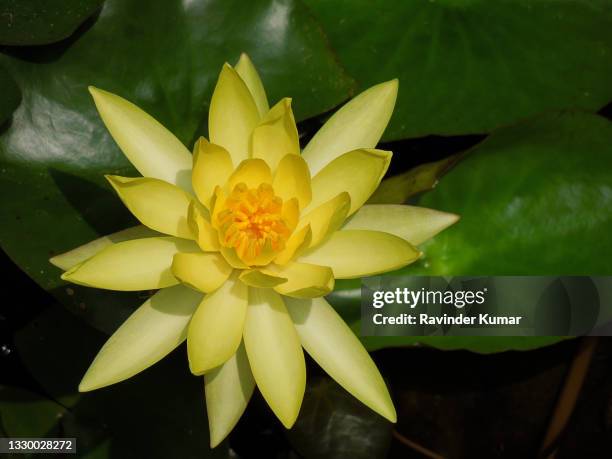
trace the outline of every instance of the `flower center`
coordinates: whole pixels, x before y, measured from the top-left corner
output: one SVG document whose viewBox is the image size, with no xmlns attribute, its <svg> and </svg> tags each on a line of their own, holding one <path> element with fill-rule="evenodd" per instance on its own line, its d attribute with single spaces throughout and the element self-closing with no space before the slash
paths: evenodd
<svg viewBox="0 0 612 459">
<path fill-rule="evenodd" d="M 279 252 L 285 247 L 285 243 L 291 232 L 282 215 L 283 205 L 283 200 L 276 196 L 271 185 L 263 183 L 256 189 L 249 189 L 244 183 L 240 183 L 235 186 L 230 195 L 225 201 L 223 210 L 218 213 L 216 224 L 219 231 L 220 242 L 223 246 L 235 249 L 237 254 L 245 263 L 249 264 L 265 251 Z"/>
</svg>

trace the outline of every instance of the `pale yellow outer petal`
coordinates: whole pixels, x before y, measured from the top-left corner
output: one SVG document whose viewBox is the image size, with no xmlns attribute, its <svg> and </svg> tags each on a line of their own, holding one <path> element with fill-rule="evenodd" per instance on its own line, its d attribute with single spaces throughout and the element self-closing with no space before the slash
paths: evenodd
<svg viewBox="0 0 612 459">
<path fill-rule="evenodd" d="M 204 206 L 209 207 L 212 196 L 216 187 L 224 185 L 234 170 L 234 166 L 230 155 L 226 149 L 218 145 L 212 144 L 202 137 L 195 144 L 194 149 L 192 179 L 192 186 L 199 200 Z"/>
<path fill-rule="evenodd" d="M 360 94 L 347 103 L 326 122 L 310 141 L 303 151 L 302 155 L 308 164 L 313 175 L 317 173 L 331 161 L 346 152 L 361 148 L 374 148 L 379 141 L 390 119 L 396 101 L 398 86 L 397 79 L 373 86 Z"/>
<path fill-rule="evenodd" d="M 246 84 L 229 64 L 225 64 L 219 76 L 211 101 L 209 113 L 209 126 L 210 141 L 225 148 L 232 157 L 233 164 L 238 164 L 249 157 L 251 133 L 259 122 L 260 116 L 256 105 Z"/>
<path fill-rule="evenodd" d="M 309 247 L 312 237 L 312 232 L 310 226 L 308 225 L 300 229 L 295 230 L 289 238 L 283 250 L 274 258 L 274 262 L 280 265 L 284 265 L 303 252 L 307 248 Z"/>
<path fill-rule="evenodd" d="M 172 259 L 177 252 L 191 252 L 200 250 L 194 242 L 183 239 L 171 237 L 151 237 L 121 242 L 108 246 L 89 259 L 67 271 L 62 275 L 62 279 L 81 285 L 106 289 L 125 291 L 150 290 L 168 287 L 180 283 L 171 272 Z"/>
<path fill-rule="evenodd" d="M 183 283 L 202 292 L 208 293 L 215 290 L 225 283 L 228 278 L 232 273 L 233 269 L 225 260 L 221 254 L 217 253 L 210 253 L 196 252 L 194 253 L 178 253 L 174 255 L 172 266 L 172 274 Z"/>
<path fill-rule="evenodd" d="M 208 294 L 202 301 L 192 319 L 189 326 L 187 343 L 189 363 L 191 372 L 198 375 L 202 374 L 226 362 L 236 351 L 241 342 L 247 306 L 247 286 L 238 280 L 236 275 L 231 277 L 222 286 L 212 293 Z"/>
<path fill-rule="evenodd" d="M 181 188 L 164 181 L 157 179 L 143 177 L 135 178 L 107 175 L 106 177 L 117 193 L 124 204 L 139 221 L 148 227 L 162 233 L 183 238 L 193 239 L 194 235 L 187 220 L 189 206 L 193 198 Z"/>
<path fill-rule="evenodd" d="M 241 344 L 235 354 L 221 366 L 204 375 L 206 404 L 210 435 L 210 445 L 213 449 L 229 434 L 241 417 L 250 399 L 254 389 L 255 383 L 243 344 Z"/>
<path fill-rule="evenodd" d="M 257 188 L 260 184 L 265 183 L 272 184 L 272 174 L 269 166 L 261 159 L 248 159 L 241 162 L 230 177 L 228 181 L 229 190 L 232 190 L 238 183 L 244 183 L 249 188 Z"/>
<path fill-rule="evenodd" d="M 143 176 L 160 179 L 178 186 L 188 191 L 192 190 L 190 173 L 192 166 L 192 156 L 185 146 L 169 131 L 152 117 L 132 103 L 112 93 L 90 86 L 89 90 L 102 119 L 113 138 L 126 156 L 134 166 Z"/>
<path fill-rule="evenodd" d="M 237 64 L 235 66 L 235 70 L 245 83 L 249 90 L 257 107 L 257 108 L 261 118 L 269 111 L 269 106 L 264 86 L 260 77 L 253 63 L 247 54 L 242 53 Z"/>
<path fill-rule="evenodd" d="M 312 179 L 312 201 L 304 213 L 308 212 L 341 193 L 345 191 L 349 193 L 351 200 L 350 216 L 360 208 L 377 188 L 387 170 L 393 153 L 387 151 L 367 149 L 360 149 L 343 154 L 332 161 Z"/>
<path fill-rule="evenodd" d="M 263 269 L 264 273 L 274 274 L 288 280 L 275 286 L 274 290 L 279 293 L 286 296 L 300 298 L 310 298 L 322 296 L 329 294 L 333 290 L 334 284 L 334 277 L 331 267 L 302 263 L 294 262 L 284 266 L 272 265 Z"/>
<path fill-rule="evenodd" d="M 407 242 L 399 237 L 384 232 L 361 230 L 341 230 L 332 234 L 328 240 L 321 245 L 310 250 L 300 257 L 297 261 L 331 267 L 335 278 L 339 279 L 354 278 L 378 274 L 397 269 L 412 263 L 419 258 L 420 252 Z"/>
<path fill-rule="evenodd" d="M 253 130 L 251 149 L 252 157 L 264 159 L 270 166 L 274 171 L 280 160 L 288 154 L 295 155 L 300 155 L 299 137 L 293 113 L 291 107 L 291 99 L 285 98 L 280 101 L 268 112 L 260 125 Z"/>
<path fill-rule="evenodd" d="M 204 252 L 212 252 L 219 251 L 220 247 L 219 243 L 217 230 L 213 228 L 212 224 L 210 222 L 210 215 L 202 206 L 195 202 L 192 202 L 188 211 L 188 221 L 193 232 L 197 243 Z"/>
<path fill-rule="evenodd" d="M 142 225 L 138 225 L 99 238 L 62 254 L 56 255 L 49 260 L 50 263 L 59 268 L 66 271 L 96 254 L 106 247 L 118 242 L 149 237 L 164 236 L 160 233 Z"/>
<path fill-rule="evenodd" d="M 244 332 L 244 341 L 251 369 L 258 387 L 264 398 L 273 411 L 286 428 L 291 428 L 297 418 L 304 394 L 306 378 L 305 362 L 301 345 L 293 323 L 279 294 L 269 289 L 249 288 L 249 303 Z"/>
<path fill-rule="evenodd" d="M 319 206 L 300 219 L 298 228 L 310 225 L 312 232 L 310 247 L 314 247 L 320 244 L 327 237 L 338 229 L 344 222 L 350 209 L 351 203 L 350 195 L 346 192 L 343 192 Z"/>
<path fill-rule="evenodd" d="M 305 300 L 286 298 L 285 303 L 297 330 L 304 348 L 323 369 L 344 388 L 363 403 L 382 416 L 392 422 L 396 422 L 397 418 L 394 406 L 385 383 L 375 364 L 359 340 L 332 307 L 322 298 L 317 298 Z"/>
<path fill-rule="evenodd" d="M 297 198 L 300 208 L 303 209 L 309 204 L 312 198 L 311 179 L 307 165 L 299 155 L 285 155 L 280 161 L 274 176 L 273 187 L 276 195 L 285 200 L 293 198 Z"/>
<path fill-rule="evenodd" d="M 416 246 L 430 239 L 459 220 L 458 215 L 421 207 L 402 205 L 391 205 L 382 204 L 378 205 L 365 205 L 345 223 L 342 229 L 368 230 L 381 231 L 396 235 Z"/>
<path fill-rule="evenodd" d="M 104 345 L 87 371 L 79 386 L 79 391 L 84 392 L 113 384 L 126 379 L 142 371 L 160 360 L 183 342 L 187 335 L 187 326 L 203 295 L 183 286 L 179 285 L 159 291 L 138 308 L 119 328 Z"/>
</svg>

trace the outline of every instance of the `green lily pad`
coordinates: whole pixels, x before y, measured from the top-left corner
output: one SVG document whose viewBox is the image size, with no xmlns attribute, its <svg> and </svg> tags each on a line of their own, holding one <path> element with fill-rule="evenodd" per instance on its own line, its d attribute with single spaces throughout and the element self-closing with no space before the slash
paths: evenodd
<svg viewBox="0 0 612 459">
<path fill-rule="evenodd" d="M 21 100 L 21 94 L 19 88 L 9 73 L 0 65 L 0 86 L 1 90 L 0 97 L 0 126 L 2 126 L 9 118 L 13 112 L 18 106 Z"/>
<path fill-rule="evenodd" d="M 0 45 L 40 45 L 52 43 L 62 40 L 68 37 L 88 18 L 97 11 L 104 0 L 0 0 Z"/>
<path fill-rule="evenodd" d="M 394 425 L 365 406 L 326 375 L 308 377 L 304 399 L 296 422 L 292 429 L 286 431 L 286 435 L 293 448 L 305 459 L 331 459 L 340 458 L 363 459 L 379 459 L 386 458 L 391 441 L 391 432 Z"/>
<path fill-rule="evenodd" d="M 460 214 L 461 219 L 457 224 L 441 233 L 423 247 L 425 258 L 408 270 L 413 273 L 436 275 L 612 275 L 612 190 L 612 123 L 604 118 L 586 113 L 558 113 L 543 116 L 497 131 L 474 149 L 467 157 L 446 175 L 437 188 L 423 196 L 418 205 Z"/>
<path fill-rule="evenodd" d="M 612 4 L 609 0 L 589 1 L 541 0 L 455 0 L 390 2 L 383 0 L 305 0 L 322 23 L 340 60 L 363 88 L 398 76 L 400 83 L 399 97 L 395 113 L 385 135 L 386 140 L 413 137 L 435 133 L 446 134 L 481 133 L 545 111 L 566 108 L 599 109 L 612 99 Z"/>
<path fill-rule="evenodd" d="M 58 421 L 66 412 L 65 408 L 53 400 L 17 387 L 5 386 L 0 386 L 0 423 L 7 436 L 16 437 L 41 437 L 52 436 L 58 433 L 55 427 Z"/>
<path fill-rule="evenodd" d="M 0 244 L 13 260 L 42 286 L 100 328 L 110 332 L 144 299 L 136 295 L 116 294 L 66 286 L 59 278 L 60 271 L 48 264 L 48 257 L 136 223 L 104 180 L 103 174 L 137 175 L 102 125 L 87 89 L 90 84 L 115 92 L 138 104 L 170 129 L 188 146 L 202 133 L 214 84 L 224 61 L 235 62 L 242 51 L 248 52 L 259 69 L 272 101 L 287 95 L 293 96 L 297 118 L 309 117 L 332 108 L 350 95 L 353 83 L 336 62 L 318 25 L 301 3 L 293 0 L 251 2 L 239 5 L 226 1 L 191 2 L 159 0 L 148 2 L 145 9 L 139 0 L 108 0 L 92 27 L 82 30 L 67 43 L 35 48 L 11 49 L 9 54 L 0 55 L 0 63 L 6 66 L 23 91 L 23 102 L 13 116 L 12 122 L 0 132 Z M 114 309 L 119 311 L 117 317 L 107 312 Z"/>
<path fill-rule="evenodd" d="M 543 116 L 497 131 L 476 147 L 448 173 L 435 189 L 423 195 L 417 204 L 459 214 L 462 220 L 421 247 L 425 255 L 420 261 L 400 271 L 407 274 L 426 275 L 612 275 L 612 182 L 612 122 L 598 116 L 584 113 L 557 113 Z M 363 339 L 369 349 L 421 343 L 445 349 L 468 349 L 479 352 L 497 352 L 512 349 L 529 349 L 560 341 L 561 337 L 374 337 Z M 354 312 L 358 307 L 356 284 L 345 284 L 346 291 L 335 292 L 330 298 L 359 334 L 358 318 Z M 343 299 L 353 298 L 353 314 L 345 314 L 350 311 Z"/>
</svg>

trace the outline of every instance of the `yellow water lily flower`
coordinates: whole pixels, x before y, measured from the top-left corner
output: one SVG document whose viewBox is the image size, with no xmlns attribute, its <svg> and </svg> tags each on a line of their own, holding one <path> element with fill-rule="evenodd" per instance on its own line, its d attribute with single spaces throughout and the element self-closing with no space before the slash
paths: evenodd
<svg viewBox="0 0 612 459">
<path fill-rule="evenodd" d="M 395 423 L 396 413 L 384 380 L 363 345 L 323 297 L 333 289 L 335 280 L 383 273 L 413 263 L 421 254 L 415 247 L 458 220 L 455 215 L 417 207 L 393 205 L 364 205 L 387 171 L 393 153 L 375 149 L 392 113 L 398 89 L 397 79 L 377 85 L 356 96 L 331 117 L 301 152 L 290 98 L 283 99 L 270 108 L 259 74 L 245 54 L 234 68 L 226 63 L 221 71 L 209 110 L 209 140 L 200 137 L 191 155 L 182 143 L 151 116 L 121 97 L 96 88 L 90 88 L 95 104 L 112 137 L 143 177 L 106 177 L 123 202 L 143 225 L 109 235 L 51 259 L 52 263 L 66 271 L 61 278 L 85 286 L 123 291 L 159 290 L 133 313 L 103 346 L 82 380 L 79 391 L 89 391 L 122 381 L 149 367 L 187 340 L 189 367 L 194 374 L 203 376 L 212 447 L 227 437 L 245 409 L 255 385 L 285 427 L 292 427 L 300 410 L 306 379 L 303 349 L 344 388 L 377 413 Z"/>
</svg>

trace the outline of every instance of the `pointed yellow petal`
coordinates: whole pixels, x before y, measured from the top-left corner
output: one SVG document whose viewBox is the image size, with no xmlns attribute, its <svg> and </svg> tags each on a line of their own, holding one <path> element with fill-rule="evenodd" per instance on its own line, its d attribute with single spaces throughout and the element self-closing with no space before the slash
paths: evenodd
<svg viewBox="0 0 612 459">
<path fill-rule="evenodd" d="M 187 191 L 191 190 L 190 175 L 192 164 L 192 157 L 188 150 L 174 135 L 148 114 L 130 102 L 112 93 L 90 86 L 89 90 L 102 119 L 113 138 L 126 156 L 134 166 L 143 176 L 160 179 L 179 186 Z"/>
<path fill-rule="evenodd" d="M 363 403 L 382 416 L 392 422 L 396 422 L 397 418 L 394 406 L 385 383 L 375 364 L 359 340 L 332 307 L 322 298 L 303 300 L 286 298 L 285 303 L 294 323 L 304 348 L 323 369 L 344 388 Z"/>
<path fill-rule="evenodd" d="M 251 369 L 258 387 L 270 407 L 286 428 L 291 428 L 297 417 L 303 399 L 306 378 L 304 357 L 298 336 L 281 298 L 277 293 L 269 289 L 249 288 L 249 303 L 244 333 L 244 341 Z"/>
<path fill-rule="evenodd" d="M 265 274 L 271 274 L 288 279 L 287 281 L 274 287 L 275 291 L 286 296 L 300 298 L 310 298 L 322 296 L 329 294 L 333 290 L 334 284 L 334 276 L 331 268 L 324 266 L 293 262 L 285 266 L 270 265 L 263 270 Z"/>
<path fill-rule="evenodd" d="M 217 186 L 214 191 L 213 196 L 210 202 L 211 215 L 210 218 L 211 223 L 218 221 L 218 217 L 219 213 L 223 210 L 225 206 L 225 202 L 227 198 L 221 186 Z"/>
<path fill-rule="evenodd" d="M 298 261 L 332 267 L 336 279 L 354 278 L 378 274 L 393 270 L 398 269 L 413 262 L 419 258 L 421 253 L 404 240 L 398 237 L 384 232 L 361 230 L 341 230 L 332 234 L 328 240 L 321 245 L 307 252 L 300 257 Z"/>
<path fill-rule="evenodd" d="M 249 267 L 240 259 L 235 250 L 236 249 L 221 246 L 220 251 L 224 258 L 233 268 L 238 269 L 245 269 Z"/>
<path fill-rule="evenodd" d="M 256 69 L 248 55 L 244 53 L 242 53 L 235 67 L 235 70 L 245 83 L 249 90 L 257 107 L 260 117 L 262 117 L 269 111 L 269 106 L 264 86 Z"/>
<path fill-rule="evenodd" d="M 274 258 L 275 264 L 284 265 L 303 252 L 310 244 L 312 236 L 310 225 L 308 225 L 300 229 L 295 230 L 289 238 L 284 249 Z"/>
<path fill-rule="evenodd" d="M 172 259 L 177 252 L 190 252 L 199 250 L 195 242 L 172 237 L 152 237 L 121 242 L 108 246 L 89 259 L 67 271 L 62 275 L 62 279 L 78 284 L 99 288 L 124 291 L 150 290 L 163 288 L 178 284 L 179 280 L 175 278 L 171 271 Z"/>
<path fill-rule="evenodd" d="M 220 287 L 228 278 L 233 270 L 220 253 L 206 253 L 198 252 L 196 253 L 178 253 L 174 256 L 172 264 L 172 274 L 183 283 L 202 292 L 208 293 L 213 291 Z"/>
<path fill-rule="evenodd" d="M 249 157 L 249 145 L 252 132 L 259 122 L 260 117 L 257 107 L 249 90 L 244 82 L 236 72 L 229 64 L 225 64 L 219 76 L 211 101 L 209 113 L 209 126 L 210 141 L 225 148 L 232 157 L 233 164 L 238 164 Z"/>
<path fill-rule="evenodd" d="M 398 81 L 395 79 L 372 87 L 361 93 L 346 104 L 329 119 L 309 142 L 302 154 L 314 176 L 331 161 L 348 151 L 361 148 L 374 148 L 379 141 L 390 119 L 396 101 L 398 86 Z"/>
<path fill-rule="evenodd" d="M 211 216 L 198 203 L 192 202 L 188 210 L 188 221 L 195 237 L 195 239 L 201 249 L 206 252 L 214 252 L 219 251 L 220 248 L 217 231 L 212 226 L 209 220 Z"/>
<path fill-rule="evenodd" d="M 291 99 L 285 97 L 275 105 L 266 115 L 262 122 L 253 132 L 251 148 L 253 158 L 260 158 L 265 160 L 274 171 L 280 160 L 287 155 L 300 155 L 299 138 L 293 113 L 291 107 Z"/>
<path fill-rule="evenodd" d="M 276 194 L 285 200 L 293 198 L 297 198 L 301 209 L 304 209 L 310 202 L 312 198 L 311 183 L 310 173 L 306 164 L 302 158 L 298 155 L 285 155 L 279 162 L 278 167 L 274 176 L 273 187 Z"/>
<path fill-rule="evenodd" d="M 241 344 L 235 354 L 221 366 L 204 375 L 207 414 L 210 434 L 210 445 L 213 449 L 230 433 L 242 415 L 254 390 L 255 384 L 243 344 Z"/>
<path fill-rule="evenodd" d="M 265 183 L 272 184 L 272 175 L 269 167 L 266 162 L 260 159 L 248 159 L 241 162 L 230 177 L 228 181 L 229 189 L 232 190 L 238 183 L 245 183 L 248 188 L 257 188 L 260 184 Z"/>
<path fill-rule="evenodd" d="M 264 246 L 261 251 L 256 257 L 252 258 L 245 258 L 245 263 L 248 263 L 249 266 L 263 266 L 267 265 L 277 256 L 277 252 L 271 247 L 271 243 L 267 242 Z"/>
<path fill-rule="evenodd" d="M 224 185 L 230 176 L 234 169 L 231 157 L 226 149 L 218 145 L 212 144 L 203 137 L 200 137 L 194 147 L 192 179 L 192 186 L 199 200 L 204 206 L 209 207 L 212 196 L 216 187 Z"/>
<path fill-rule="evenodd" d="M 149 237 L 162 236 L 161 234 L 142 225 L 134 226 L 99 238 L 62 254 L 54 256 L 49 260 L 51 264 L 65 271 L 66 271 L 96 254 L 106 247 L 118 242 Z"/>
<path fill-rule="evenodd" d="M 287 281 L 287 279 L 272 273 L 265 273 L 260 270 L 243 270 L 239 277 L 242 282 L 251 287 L 266 288 L 271 288 L 283 283 Z"/>
<path fill-rule="evenodd" d="M 297 198 L 291 198 L 283 203 L 282 213 L 282 217 L 290 229 L 294 229 L 297 225 L 299 220 L 299 206 Z"/>
<path fill-rule="evenodd" d="M 187 326 L 203 295 L 179 284 L 178 286 L 160 290 L 135 311 L 119 328 L 104 345 L 87 371 L 79 386 L 79 391 L 84 392 L 113 384 L 126 379 L 142 371 L 160 360 L 183 342 L 187 334 Z"/>
<path fill-rule="evenodd" d="M 130 212 L 142 223 L 152 229 L 162 233 L 183 238 L 193 239 L 194 235 L 187 221 L 188 210 L 192 197 L 181 188 L 158 179 L 148 178 L 130 178 L 118 176 L 108 175 L 106 177 Z"/>
<path fill-rule="evenodd" d="M 458 215 L 421 207 L 402 205 L 365 205 L 346 222 L 342 229 L 366 230 L 381 231 L 396 235 L 416 246 L 430 239 L 459 220 Z"/>
<path fill-rule="evenodd" d="M 350 215 L 359 209 L 376 189 L 387 170 L 393 153 L 387 151 L 367 149 L 359 149 L 342 155 L 332 161 L 312 179 L 312 201 L 304 213 L 308 212 L 344 191 L 349 193 L 351 201 Z"/>
<path fill-rule="evenodd" d="M 247 286 L 237 280 L 237 276 L 233 276 L 219 288 L 205 297 L 200 304 L 191 321 L 189 326 L 187 342 L 189 363 L 191 372 L 198 375 L 202 374 L 226 362 L 236 351 L 241 342 L 247 306 Z"/>
<path fill-rule="evenodd" d="M 344 222 L 349 211 L 351 204 L 350 196 L 347 192 L 343 192 L 311 211 L 300 220 L 298 228 L 306 225 L 310 225 L 312 232 L 310 247 L 314 247 L 320 244 L 327 237 L 338 229 Z"/>
</svg>

